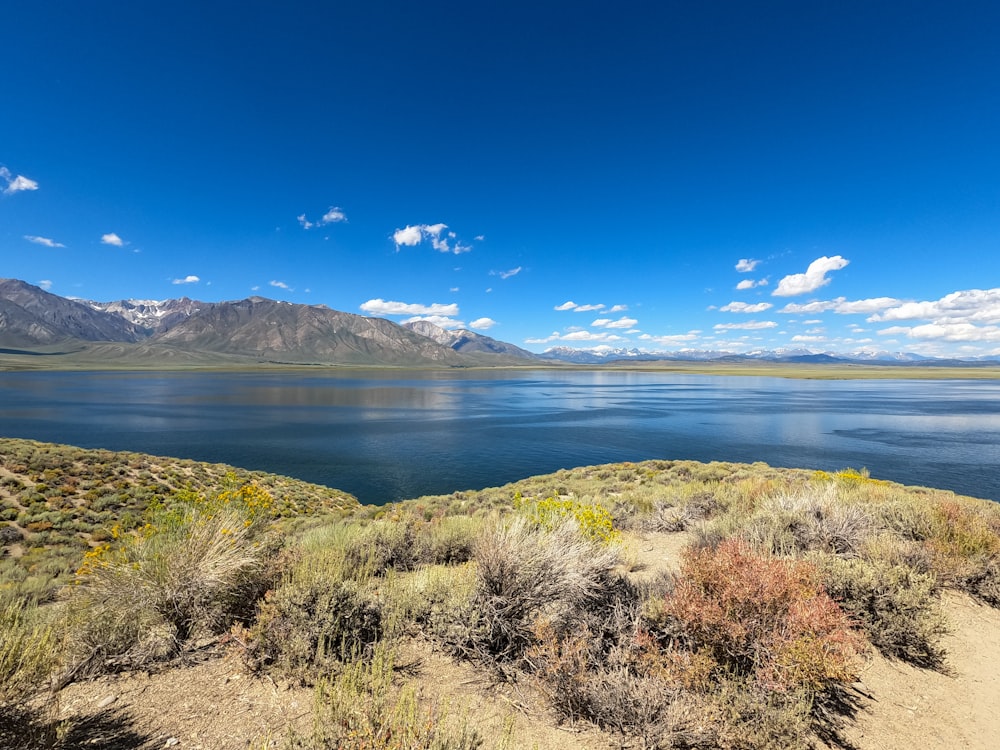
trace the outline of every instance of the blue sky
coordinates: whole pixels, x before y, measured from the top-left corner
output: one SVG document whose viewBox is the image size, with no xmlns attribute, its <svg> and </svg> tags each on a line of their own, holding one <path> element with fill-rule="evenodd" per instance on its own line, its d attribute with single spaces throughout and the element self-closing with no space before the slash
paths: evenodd
<svg viewBox="0 0 1000 750">
<path fill-rule="evenodd" d="M 743 351 L 790 346 L 820 351 L 903 350 L 932 355 L 1000 355 L 1000 4 L 993 2 L 483 2 L 38 2 L 0 8 L 6 62 L 0 89 L 0 276 L 24 279 L 62 295 L 102 300 L 188 296 L 208 302 L 262 296 L 403 320 L 425 316 L 446 327 L 469 327 L 538 352 L 559 345 Z"/>
</svg>

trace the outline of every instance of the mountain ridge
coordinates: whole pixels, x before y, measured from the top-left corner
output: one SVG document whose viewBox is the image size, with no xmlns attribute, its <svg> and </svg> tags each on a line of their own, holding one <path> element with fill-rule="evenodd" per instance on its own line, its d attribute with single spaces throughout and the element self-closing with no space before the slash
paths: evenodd
<svg viewBox="0 0 1000 750">
<path fill-rule="evenodd" d="M 325 305 L 304 305 L 254 296 L 239 301 L 203 302 L 185 298 L 162 300 L 123 300 L 104 302 L 64 298 L 19 280 L 4 279 L 0 281 L 0 348 L 16 353 L 69 354 L 85 359 L 125 365 L 132 362 L 203 366 L 215 360 L 226 365 L 261 363 L 375 366 L 417 366 L 462 367 L 519 363 L 534 355 L 483 336 L 479 342 L 454 347 L 383 318 L 369 317 L 334 310 Z M 478 335 L 463 331 L 469 342 Z M 57 345 L 69 351 L 48 351 Z"/>
<path fill-rule="evenodd" d="M 258 296 L 233 301 L 205 302 L 184 297 L 163 300 L 131 299 L 103 302 L 61 297 L 18 279 L 0 279 L 0 354 L 67 355 L 86 363 L 187 366 L 274 364 L 467 367 L 471 366 L 604 365 L 646 362 L 763 363 L 808 365 L 839 364 L 911 367 L 923 366 L 971 368 L 998 364 L 1000 357 L 934 358 L 907 352 L 864 350 L 847 353 L 802 349 L 754 350 L 742 353 L 699 350 L 662 351 L 604 346 L 590 348 L 552 347 L 540 354 L 466 329 L 447 330 L 429 321 L 416 320 L 401 325 L 387 319 L 337 311 L 324 304 L 309 305 L 273 300 Z"/>
</svg>

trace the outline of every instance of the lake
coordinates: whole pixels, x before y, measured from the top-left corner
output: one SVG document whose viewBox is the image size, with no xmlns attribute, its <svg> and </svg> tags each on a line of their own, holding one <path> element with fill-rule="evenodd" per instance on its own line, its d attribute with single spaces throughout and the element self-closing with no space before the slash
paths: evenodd
<svg viewBox="0 0 1000 750">
<path fill-rule="evenodd" d="M 64 372 L 0 373 L 0 435 L 225 463 L 292 476 L 349 491 L 367 504 L 490 486 L 574 466 L 655 458 L 763 462 L 776 466 L 832 470 L 867 467 L 874 477 L 1000 500 L 1000 381 L 869 380 L 825 381 L 613 371 L 491 371 L 419 372 L 350 370 L 333 372 L 177 373 L 96 373 Z"/>
</svg>

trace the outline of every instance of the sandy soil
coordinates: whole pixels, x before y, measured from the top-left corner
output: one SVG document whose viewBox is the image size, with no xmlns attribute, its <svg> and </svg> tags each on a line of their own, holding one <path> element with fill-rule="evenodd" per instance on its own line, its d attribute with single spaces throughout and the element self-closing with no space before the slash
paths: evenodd
<svg viewBox="0 0 1000 750">
<path fill-rule="evenodd" d="M 977 603 L 965 595 L 947 594 L 943 603 L 953 632 L 942 640 L 947 652 L 946 673 L 922 669 L 876 656 L 862 673 L 862 685 L 872 697 L 844 732 L 844 737 L 861 750 L 947 750 L 961 748 L 988 750 L 1000 749 L 1000 611 Z"/>
<path fill-rule="evenodd" d="M 172 747 L 211 750 L 280 747 L 289 729 L 308 730 L 312 716 L 312 691 L 246 676 L 235 661 L 219 658 L 150 675 L 143 673 L 110 677 L 68 686 L 59 696 L 60 713 L 66 717 L 106 717 L 115 721 L 96 722 L 106 735 L 91 737 L 88 745 L 124 749 Z M 993 750 L 1000 748 L 1000 611 L 979 605 L 965 595 L 950 594 L 942 601 L 953 631 L 943 640 L 947 653 L 947 672 L 935 672 L 873 656 L 861 675 L 860 689 L 869 696 L 842 732 L 843 746 L 860 750 L 952 750 L 958 748 Z M 416 666 L 422 696 L 448 706 L 449 716 L 472 723 L 486 739 L 485 748 L 494 747 L 506 735 L 509 749 L 595 750 L 614 746 L 612 737 L 588 729 L 556 726 L 537 697 L 494 686 L 467 665 L 457 663 L 418 641 L 409 645 L 402 656 Z M 629 540 L 630 567 L 637 578 L 648 578 L 675 568 L 679 552 L 689 539 L 683 534 L 649 534 Z"/>
</svg>

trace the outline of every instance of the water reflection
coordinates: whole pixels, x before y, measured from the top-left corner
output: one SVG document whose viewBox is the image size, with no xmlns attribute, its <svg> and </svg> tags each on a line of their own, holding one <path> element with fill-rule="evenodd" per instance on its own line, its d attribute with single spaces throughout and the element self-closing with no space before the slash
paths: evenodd
<svg viewBox="0 0 1000 750">
<path fill-rule="evenodd" d="M 583 372 L 515 371 L 400 372 L 351 370 L 322 373 L 11 373 L 0 374 L 0 431 L 3 435 L 225 462 L 295 476 L 345 489 L 369 503 L 499 484 L 529 475 L 578 465 L 650 458 L 751 461 L 833 470 L 866 466 L 875 476 L 1000 499 L 1000 384 L 987 381 L 816 381 L 600 371 Z"/>
</svg>

